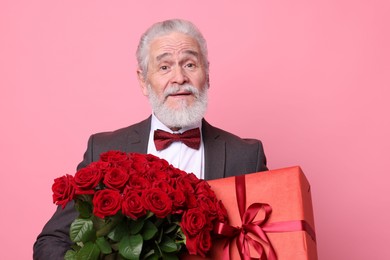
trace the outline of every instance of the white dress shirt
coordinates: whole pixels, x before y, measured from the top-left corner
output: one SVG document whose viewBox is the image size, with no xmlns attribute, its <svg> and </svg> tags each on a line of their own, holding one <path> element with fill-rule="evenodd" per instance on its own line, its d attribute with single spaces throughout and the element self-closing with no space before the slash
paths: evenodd
<svg viewBox="0 0 390 260">
<path fill-rule="evenodd" d="M 154 142 L 154 131 L 158 129 L 171 133 L 182 133 L 188 130 L 195 128 L 201 128 L 201 121 L 197 124 L 187 127 L 183 128 L 178 131 L 173 131 L 159 121 L 157 117 L 152 113 L 151 125 L 151 129 L 149 137 L 147 153 L 157 156 L 166 160 L 175 167 L 187 172 L 188 173 L 193 173 L 200 179 L 204 179 L 204 148 L 203 139 L 201 138 L 200 148 L 197 150 L 189 147 L 181 142 L 174 142 L 168 147 L 160 151 L 157 151 Z"/>
</svg>

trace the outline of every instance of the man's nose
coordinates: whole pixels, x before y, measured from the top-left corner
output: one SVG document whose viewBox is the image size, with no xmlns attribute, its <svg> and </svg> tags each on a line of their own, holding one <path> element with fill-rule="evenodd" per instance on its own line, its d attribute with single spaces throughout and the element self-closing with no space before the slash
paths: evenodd
<svg viewBox="0 0 390 260">
<path fill-rule="evenodd" d="M 184 69 L 180 66 L 178 66 L 174 69 L 171 81 L 172 84 L 177 84 L 181 85 L 188 82 L 188 78 L 185 73 Z"/>
</svg>

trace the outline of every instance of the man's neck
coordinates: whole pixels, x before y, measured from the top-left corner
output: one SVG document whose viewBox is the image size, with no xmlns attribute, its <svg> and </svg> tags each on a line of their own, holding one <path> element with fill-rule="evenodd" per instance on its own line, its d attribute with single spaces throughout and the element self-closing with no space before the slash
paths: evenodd
<svg viewBox="0 0 390 260">
<path fill-rule="evenodd" d="M 181 128 L 182 127 L 168 127 L 173 131 L 179 131 Z"/>
</svg>

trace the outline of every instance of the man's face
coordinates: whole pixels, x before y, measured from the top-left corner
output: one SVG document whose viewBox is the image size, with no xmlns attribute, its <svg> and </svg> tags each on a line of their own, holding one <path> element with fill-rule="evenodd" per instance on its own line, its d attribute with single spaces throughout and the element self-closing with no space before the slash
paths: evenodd
<svg viewBox="0 0 390 260">
<path fill-rule="evenodd" d="M 192 108 L 196 110 L 200 106 L 200 102 L 206 107 L 207 100 L 200 101 L 202 94 L 206 95 L 208 86 L 206 72 L 198 42 L 191 37 L 181 33 L 174 32 L 170 34 L 156 38 L 150 43 L 148 69 L 146 79 L 143 78 L 141 71 L 138 71 L 138 75 L 144 95 L 149 97 L 157 117 L 166 124 L 172 126 L 173 122 L 164 122 L 156 110 L 163 109 L 165 113 L 176 114 L 176 118 L 185 110 L 192 114 Z M 190 115 L 187 117 L 194 117 Z"/>
</svg>

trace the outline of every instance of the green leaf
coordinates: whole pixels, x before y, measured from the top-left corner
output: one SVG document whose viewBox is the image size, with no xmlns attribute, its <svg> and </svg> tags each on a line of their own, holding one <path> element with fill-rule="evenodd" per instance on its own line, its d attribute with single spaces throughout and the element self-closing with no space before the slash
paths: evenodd
<svg viewBox="0 0 390 260">
<path fill-rule="evenodd" d="M 79 245 L 75 243 L 71 245 L 71 249 L 77 252 L 78 251 L 80 250 L 81 246 L 79 246 Z"/>
<path fill-rule="evenodd" d="M 143 258 L 146 260 L 158 260 L 159 258 L 159 256 L 155 254 L 154 254 L 152 255 L 151 255 L 147 257 Z"/>
<path fill-rule="evenodd" d="M 77 200 L 75 206 L 80 215 L 78 216 L 81 218 L 90 218 L 92 214 L 92 206 L 90 202 L 79 200 Z"/>
<path fill-rule="evenodd" d="M 85 242 L 91 240 L 94 236 L 93 222 L 89 219 L 75 219 L 71 225 L 70 230 L 70 239 L 74 242 Z"/>
<path fill-rule="evenodd" d="M 174 252 L 178 250 L 178 248 L 176 244 L 173 239 L 167 236 L 165 236 L 159 245 L 160 249 L 164 252 L 169 253 Z"/>
<path fill-rule="evenodd" d="M 93 218 L 94 226 L 94 227 L 97 231 L 95 236 L 99 237 L 105 236 L 110 233 L 113 228 L 118 225 L 118 224 L 123 218 L 124 217 L 119 214 L 117 214 L 117 215 L 109 217 L 105 219 L 103 219 L 96 217 Z"/>
<path fill-rule="evenodd" d="M 165 227 L 164 234 L 168 234 L 174 231 L 175 233 L 179 227 L 177 224 L 173 223 L 171 225 L 166 228 Z"/>
<path fill-rule="evenodd" d="M 83 201 L 92 203 L 93 195 L 89 194 L 79 194 L 81 195 L 77 195 L 77 200 L 79 201 Z"/>
<path fill-rule="evenodd" d="M 143 243 L 143 239 L 141 235 L 137 234 L 138 235 L 132 235 L 123 237 L 119 244 L 119 253 L 125 258 L 131 260 L 139 260 L 142 249 Z"/>
<path fill-rule="evenodd" d="M 148 211 L 145 217 L 145 219 L 147 219 L 154 216 L 154 213 L 150 211 Z"/>
<path fill-rule="evenodd" d="M 101 255 L 99 259 L 102 260 L 127 260 L 124 258 L 116 252 L 117 253 L 113 253 L 108 255 Z"/>
<path fill-rule="evenodd" d="M 100 250 L 98 246 L 94 243 L 90 242 L 88 242 L 79 250 L 81 251 L 77 252 L 76 257 L 77 260 L 98 260 L 100 254 Z"/>
<path fill-rule="evenodd" d="M 100 218 L 93 215 L 91 219 L 93 222 L 93 226 L 96 231 L 97 238 L 98 237 L 103 236 L 108 234 L 102 234 L 105 233 L 101 230 L 103 229 L 108 225 L 106 219 Z"/>
<path fill-rule="evenodd" d="M 162 240 L 163 236 L 163 229 L 161 228 L 160 230 L 159 228 L 159 232 L 158 236 L 156 240 L 157 244 L 160 244 Z"/>
<path fill-rule="evenodd" d="M 126 223 L 124 222 L 120 222 L 107 236 L 111 239 L 116 242 L 119 242 L 125 235 L 129 233 L 129 230 Z"/>
<path fill-rule="evenodd" d="M 98 246 L 100 250 L 103 254 L 109 254 L 113 251 L 112 250 L 110 243 L 103 237 L 98 237 L 95 242 Z"/>
<path fill-rule="evenodd" d="M 143 227 L 145 222 L 144 221 L 143 219 L 138 219 L 136 220 L 131 220 L 130 223 L 130 227 L 129 225 L 130 230 L 130 234 L 134 235 L 139 233 Z"/>
<path fill-rule="evenodd" d="M 149 240 L 153 238 L 156 234 L 158 231 L 157 227 L 150 221 L 146 221 L 143 227 L 142 231 L 142 235 L 144 240 Z"/>
<path fill-rule="evenodd" d="M 76 260 L 76 252 L 73 250 L 68 250 L 65 255 L 64 258 L 64 260 Z"/>
<path fill-rule="evenodd" d="M 143 259 L 147 260 L 151 260 L 158 259 L 158 255 L 156 254 L 154 249 L 151 249 L 150 251 L 144 254 Z"/>
</svg>

